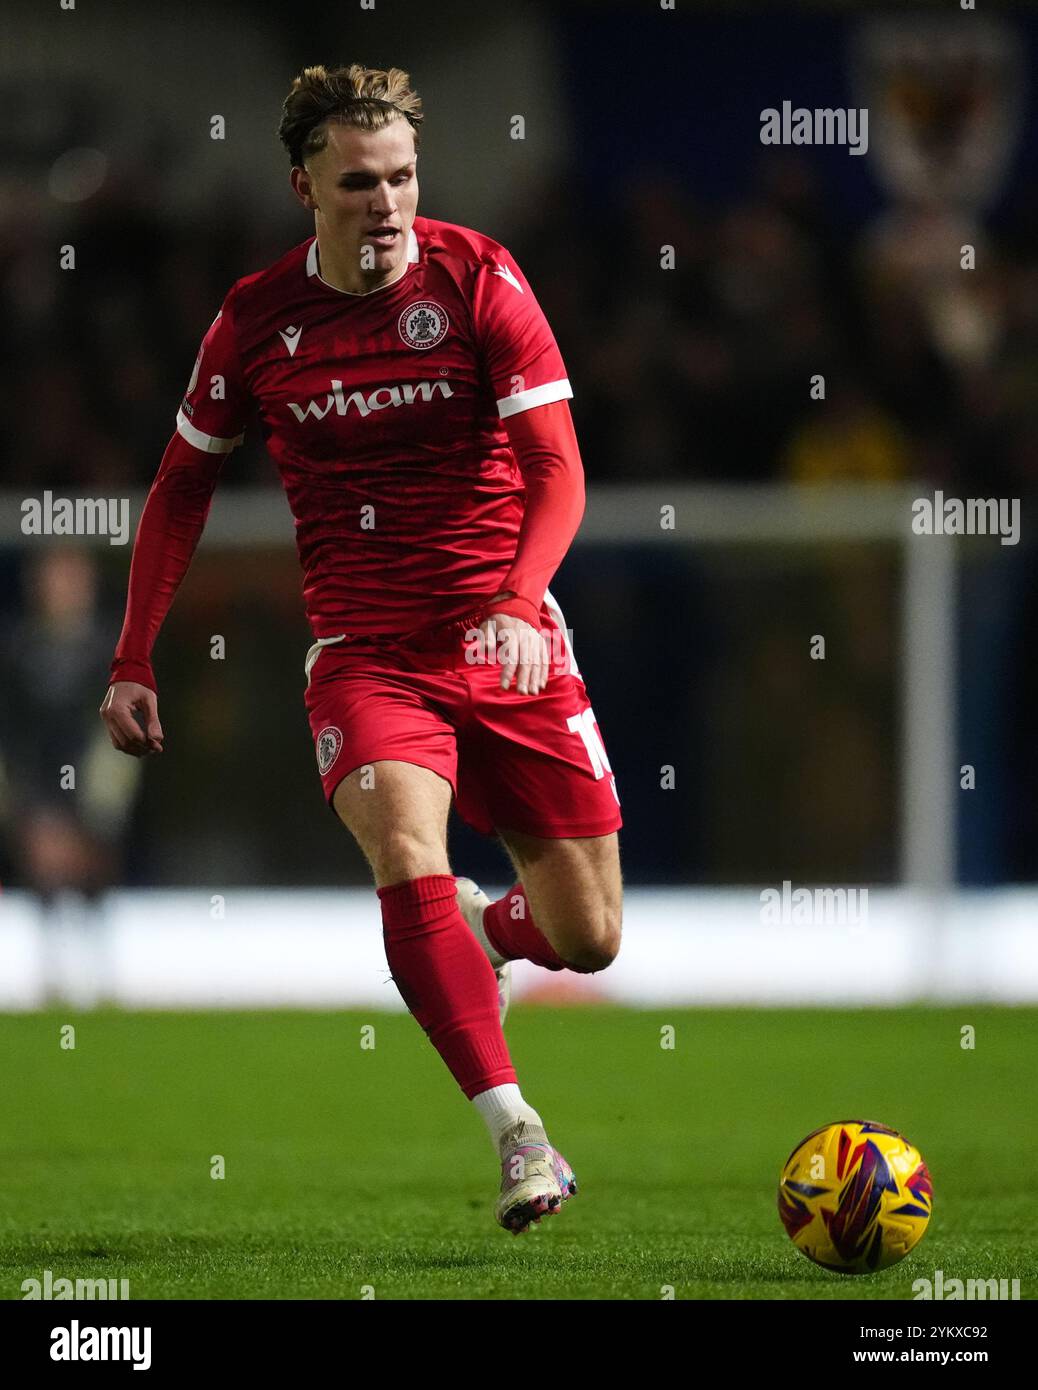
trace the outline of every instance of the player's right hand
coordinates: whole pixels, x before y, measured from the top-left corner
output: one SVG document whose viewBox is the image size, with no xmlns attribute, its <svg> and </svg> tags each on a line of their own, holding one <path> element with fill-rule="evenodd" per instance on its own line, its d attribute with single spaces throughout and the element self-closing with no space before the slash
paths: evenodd
<svg viewBox="0 0 1038 1390">
<path fill-rule="evenodd" d="M 130 681 L 117 681 L 110 686 L 100 709 L 100 715 L 107 728 L 113 746 L 120 751 L 138 757 L 162 752 L 164 737 L 158 715 L 156 694 L 148 686 Z"/>
</svg>

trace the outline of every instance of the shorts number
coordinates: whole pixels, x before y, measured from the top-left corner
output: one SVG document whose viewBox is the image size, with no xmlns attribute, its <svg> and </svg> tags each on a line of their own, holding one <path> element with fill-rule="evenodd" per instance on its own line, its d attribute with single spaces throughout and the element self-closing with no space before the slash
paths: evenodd
<svg viewBox="0 0 1038 1390">
<path fill-rule="evenodd" d="M 610 764 L 596 724 L 593 710 L 590 706 L 579 714 L 569 717 L 567 721 L 567 728 L 572 732 L 578 733 L 584 745 L 596 779 L 602 778 L 606 771 L 611 772 Z"/>
</svg>

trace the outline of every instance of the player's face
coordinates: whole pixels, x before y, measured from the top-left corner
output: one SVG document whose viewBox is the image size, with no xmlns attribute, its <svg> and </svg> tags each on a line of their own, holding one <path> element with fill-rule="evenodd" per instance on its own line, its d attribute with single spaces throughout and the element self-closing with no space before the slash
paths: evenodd
<svg viewBox="0 0 1038 1390">
<path fill-rule="evenodd" d="M 321 244 L 333 248 L 337 263 L 345 270 L 359 271 L 366 283 L 374 285 L 397 276 L 406 258 L 408 237 L 416 213 L 418 190 L 414 136 L 408 121 L 399 118 L 377 132 L 367 132 L 333 122 L 329 124 L 326 147 L 307 161 L 304 171 L 294 171 L 293 184 L 304 203 L 315 208 Z M 392 233 L 380 234 L 378 228 L 394 228 Z"/>
</svg>

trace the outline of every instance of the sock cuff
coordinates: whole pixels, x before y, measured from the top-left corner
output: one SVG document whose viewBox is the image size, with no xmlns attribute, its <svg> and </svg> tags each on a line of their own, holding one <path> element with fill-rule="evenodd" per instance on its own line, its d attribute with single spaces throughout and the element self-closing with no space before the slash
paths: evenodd
<svg viewBox="0 0 1038 1390">
<path fill-rule="evenodd" d="M 543 933 L 538 929 L 529 912 L 529 901 L 521 882 L 517 882 L 504 897 L 490 904 L 484 911 L 482 922 L 484 935 L 498 955 L 506 960 L 525 959 L 546 969 L 557 971 L 567 968 L 567 963 L 559 956 Z M 517 918 L 512 917 L 513 901 L 521 897 L 524 912 Z"/>
<path fill-rule="evenodd" d="M 390 905 L 401 905 L 407 903 L 429 903 L 457 897 L 456 876 L 448 874 L 434 874 L 403 881 L 399 883 L 378 888 L 376 892 L 381 901 Z"/>
<path fill-rule="evenodd" d="M 447 873 L 419 877 L 377 889 L 381 910 L 384 932 L 397 934 L 423 932 L 448 926 L 456 920 L 459 928 L 467 930 L 457 906 L 457 887 L 455 877 Z"/>
<path fill-rule="evenodd" d="M 525 899 L 525 893 L 520 882 L 516 883 L 502 898 L 490 903 L 484 911 L 482 922 L 484 934 L 495 952 L 504 960 L 512 960 L 518 957 L 503 946 L 497 930 L 497 921 L 500 914 L 504 915 L 506 921 L 511 920 L 510 915 L 513 898 L 520 894 Z"/>
</svg>

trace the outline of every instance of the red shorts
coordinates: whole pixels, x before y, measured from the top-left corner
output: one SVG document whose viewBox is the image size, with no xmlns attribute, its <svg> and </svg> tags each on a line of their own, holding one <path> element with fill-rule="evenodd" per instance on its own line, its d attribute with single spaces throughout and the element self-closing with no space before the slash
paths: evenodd
<svg viewBox="0 0 1038 1390">
<path fill-rule="evenodd" d="M 602 836 L 623 825 L 615 783 L 583 681 L 576 666 L 561 613 L 549 593 L 540 611 L 552 658 L 549 681 L 537 696 L 500 688 L 501 665 L 473 662 L 474 646 L 458 631 L 430 635 L 420 642 L 381 638 L 321 639 L 307 653 L 305 698 L 325 797 L 330 806 L 339 782 L 357 767 L 388 759 L 413 763 L 436 772 L 451 784 L 458 813 L 476 830 L 488 835 L 500 829 L 551 838 Z"/>
</svg>

